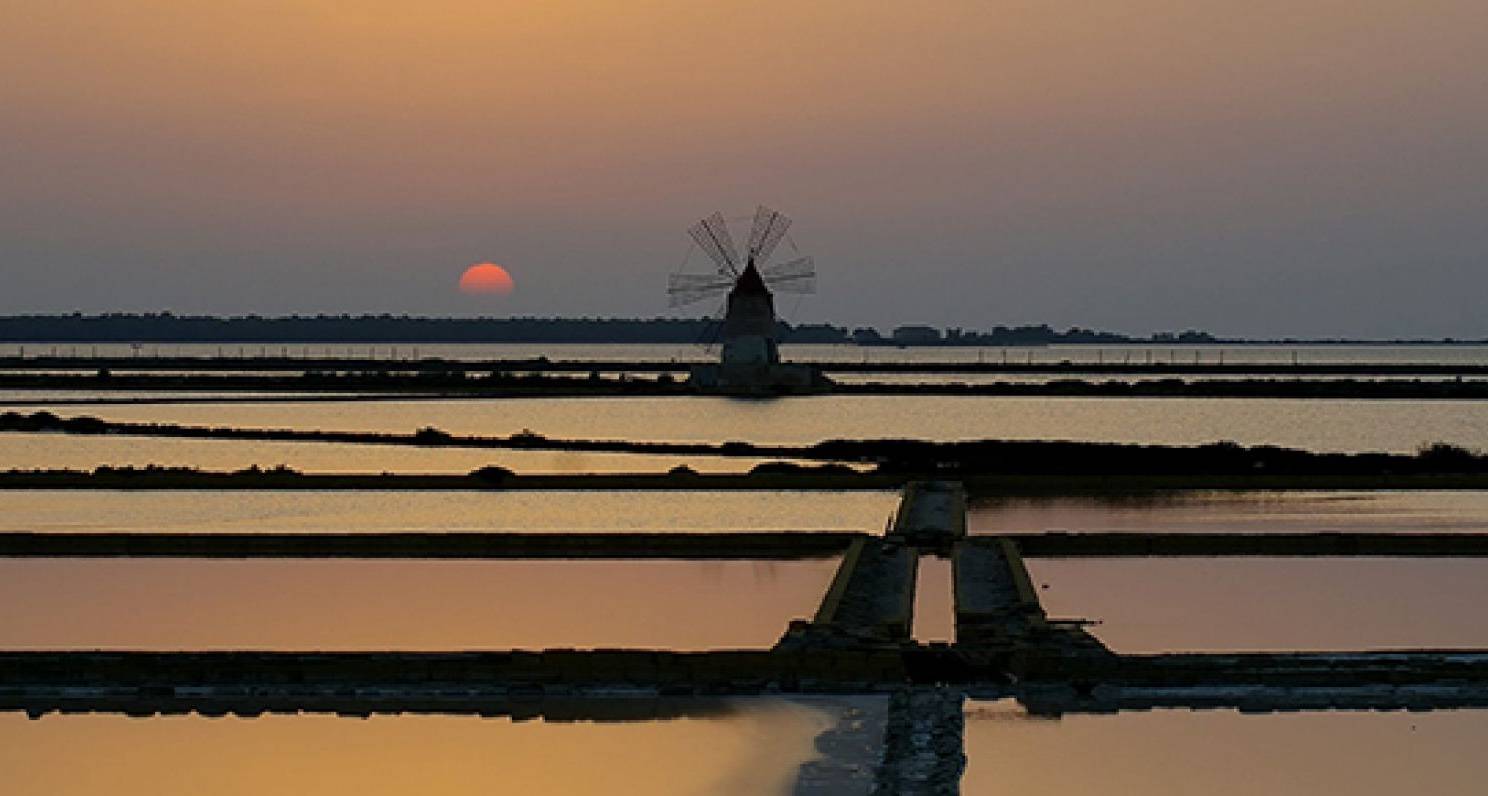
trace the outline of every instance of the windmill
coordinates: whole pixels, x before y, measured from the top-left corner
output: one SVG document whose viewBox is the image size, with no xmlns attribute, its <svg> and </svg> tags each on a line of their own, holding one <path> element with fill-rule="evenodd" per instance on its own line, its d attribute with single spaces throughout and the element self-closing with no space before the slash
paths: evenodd
<svg viewBox="0 0 1488 796">
<path fill-rule="evenodd" d="M 722 330 L 723 350 L 718 370 L 694 371 L 693 380 L 732 391 L 759 392 L 795 389 L 803 378 L 807 386 L 820 380 L 810 373 L 780 364 L 773 293 L 814 294 L 817 278 L 812 257 L 804 256 L 773 264 L 769 259 L 784 239 L 792 221 L 782 214 L 762 205 L 757 208 L 745 251 L 741 257 L 723 214 L 715 213 L 690 226 L 687 232 L 715 265 L 714 273 L 698 274 L 683 273 L 671 275 L 668 285 L 669 306 L 677 307 L 727 295 L 727 303 Z"/>
<path fill-rule="evenodd" d="M 688 233 L 715 265 L 717 271 L 706 274 L 675 274 L 670 277 L 668 286 L 669 306 L 674 308 L 721 296 L 730 291 L 749 268 L 754 267 L 767 287 L 781 293 L 814 294 L 816 275 L 812 257 L 801 257 L 770 265 L 769 259 L 786 235 L 792 223 L 791 218 L 762 205 L 757 208 L 744 258 L 739 255 L 727 223 L 722 214 L 717 212 L 697 222 L 688 229 Z"/>
<path fill-rule="evenodd" d="M 810 294 L 815 292 L 816 274 L 812 258 L 808 256 L 771 264 L 770 258 L 785 237 L 793 221 L 786 216 L 761 204 L 756 210 L 746 249 L 741 258 L 724 216 L 716 212 L 689 227 L 688 232 L 699 248 L 712 260 L 716 269 L 713 273 L 699 274 L 681 273 L 671 275 L 668 285 L 669 306 L 676 308 L 733 293 L 742 287 L 744 295 L 765 296 L 764 307 L 751 307 L 755 312 L 734 313 L 733 325 L 726 314 L 724 326 L 725 339 L 736 333 L 765 320 L 760 314 L 760 309 L 768 309 L 771 327 L 765 334 L 772 337 L 774 319 L 772 293 Z"/>
</svg>

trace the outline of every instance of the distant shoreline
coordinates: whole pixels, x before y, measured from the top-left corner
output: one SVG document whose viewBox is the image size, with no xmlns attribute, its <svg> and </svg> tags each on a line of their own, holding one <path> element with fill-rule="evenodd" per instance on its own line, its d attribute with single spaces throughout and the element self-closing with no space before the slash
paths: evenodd
<svg viewBox="0 0 1488 796">
<path fill-rule="evenodd" d="M 706 318 L 470 318 L 379 315 L 201 316 L 165 313 L 41 314 L 0 316 L 0 344 L 25 345 L 131 344 L 170 345 L 509 345 L 516 344 L 573 345 L 633 344 L 690 345 L 717 342 L 717 322 Z M 851 328 L 827 323 L 779 324 L 779 340 L 786 345 L 826 344 L 908 348 L 939 347 L 1156 346 L 1163 347 L 1223 346 L 1488 346 L 1488 339 L 1443 338 L 1235 338 L 1194 330 L 1137 335 L 1074 327 L 1059 331 L 1048 325 L 995 326 L 985 331 L 915 325 L 901 326 L 884 333 L 872 327 Z"/>
<path fill-rule="evenodd" d="M 376 372 L 368 371 L 281 373 L 273 375 L 245 373 L 6 373 L 7 363 L 0 363 L 0 390 L 90 393 L 85 396 L 18 397 L 0 401 L 0 406 L 49 406 L 136 403 L 189 403 L 513 399 L 536 398 L 671 397 L 706 395 L 663 370 L 653 376 L 584 376 L 512 372 Z M 1052 373 L 1047 381 L 923 381 L 834 383 L 824 394 L 843 396 L 926 396 L 1142 398 L 1218 398 L 1352 400 L 1488 400 L 1488 367 L 1468 367 L 1435 375 L 1456 378 L 1333 378 L 1269 377 L 1181 379 L 1168 370 L 1127 373 L 1108 372 L 1104 378 L 1080 378 Z M 107 394 L 129 392 L 180 393 L 145 397 L 111 397 Z M 1237 366 L 1227 372 L 1241 376 L 1251 372 Z M 1156 378 L 1128 378 L 1143 373 L 1160 375 Z"/>
</svg>

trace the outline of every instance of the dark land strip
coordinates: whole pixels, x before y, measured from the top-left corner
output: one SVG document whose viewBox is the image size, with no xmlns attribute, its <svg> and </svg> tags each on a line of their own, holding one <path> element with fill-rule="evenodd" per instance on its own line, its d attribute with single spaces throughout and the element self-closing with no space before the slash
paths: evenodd
<svg viewBox="0 0 1488 796">
<path fill-rule="evenodd" d="M 1062 379 L 1044 382 L 958 383 L 941 382 L 836 384 L 829 390 L 831 394 L 856 395 L 915 395 L 1013 397 L 1166 398 L 1401 400 L 1488 400 L 1488 381 L 1437 380 L 1305 379 L 1266 378 L 1193 380 L 1164 378 L 1138 381 Z"/>
<path fill-rule="evenodd" d="M 231 392 L 278 393 L 273 395 L 202 397 L 108 398 L 14 399 L 4 402 L 11 406 L 104 403 L 174 403 L 324 401 L 640 397 L 693 396 L 707 394 L 666 373 L 655 378 L 630 376 L 571 376 L 538 374 L 442 372 L 417 373 L 399 372 L 312 373 L 300 375 L 257 375 L 208 373 L 152 374 L 110 373 L 106 375 L 66 373 L 0 374 L 0 389 L 14 390 Z M 1488 379 L 1463 381 L 1461 373 L 1452 378 L 1406 379 L 1265 377 L 1184 380 L 1169 374 L 1162 378 L 1141 380 L 1075 378 L 1071 376 L 1043 382 L 903 382 L 835 383 L 825 392 L 831 395 L 1033 397 L 1198 398 L 1412 400 L 1488 400 Z"/>
<path fill-rule="evenodd" d="M 762 445 L 740 442 L 721 443 L 653 442 L 605 440 L 552 439 L 530 432 L 521 432 L 504 437 L 453 435 L 431 426 L 409 433 L 192 426 L 164 423 L 138 423 L 103 420 L 87 416 L 62 418 L 48 412 L 24 413 L 0 412 L 0 432 L 53 432 L 87 435 L 116 435 L 171 438 L 302 442 L 518 450 L 554 450 L 672 455 L 732 456 L 754 458 L 779 455 L 786 451 L 797 450 L 797 446 Z"/>
<path fill-rule="evenodd" d="M 283 468 L 219 472 L 172 467 L 102 468 L 92 471 L 62 470 L 0 471 L 0 489 L 201 490 L 273 490 L 277 491 L 372 490 L 468 491 L 472 490 L 611 491 L 778 491 L 802 490 L 825 491 L 893 490 L 905 482 L 902 477 L 880 475 L 794 474 L 682 474 L 660 473 L 571 474 L 510 474 L 501 468 L 486 468 L 473 474 L 303 473 Z M 1488 476 L 1474 482 L 1488 487 Z M 501 470 L 500 475 L 488 475 L 487 470 Z"/>
<path fill-rule="evenodd" d="M 695 390 L 666 373 L 656 377 L 555 375 L 539 373 L 495 373 L 375 371 L 337 372 L 306 372 L 298 374 L 186 373 L 119 373 L 103 370 L 89 373 L 0 373 L 0 389 L 27 390 L 228 392 L 241 391 L 285 394 L 274 398 L 291 399 L 298 393 L 322 394 L 323 399 L 357 400 L 363 397 L 417 399 L 590 397 L 692 395 Z"/>
<path fill-rule="evenodd" d="M 815 466 L 780 461 L 757 465 L 748 477 L 769 475 L 791 477 L 805 476 L 848 483 L 874 476 L 980 478 L 994 476 L 1012 483 L 1020 479 L 1059 476 L 1097 488 L 1111 479 L 1155 478 L 1156 485 L 1214 479 L 1243 484 L 1341 478 L 1395 482 L 1481 483 L 1488 474 L 1488 455 L 1440 443 L 1427 446 L 1414 453 L 1324 453 L 1272 446 L 1243 446 L 1229 441 L 1192 446 L 1029 440 L 932 441 L 908 439 L 829 440 L 808 445 L 762 444 L 738 441 L 688 442 L 550 438 L 527 430 L 502 437 L 452 434 L 431 426 L 409 433 L 200 426 L 112 421 L 86 416 L 64 417 L 43 411 L 28 414 L 0 412 L 0 433 L 59 433 L 79 435 L 352 444 L 505 450 L 553 450 L 676 456 L 732 457 L 823 462 Z M 559 478 L 563 476 L 518 476 L 505 468 L 489 467 L 470 474 L 498 487 L 509 478 Z M 664 475 L 680 482 L 716 478 L 680 468 Z M 102 469 L 97 475 L 135 475 L 141 471 Z M 286 480 L 309 477 L 287 470 L 278 471 Z M 856 471 L 848 464 L 873 466 L 871 475 Z M 231 475 L 261 475 L 263 471 L 253 470 Z M 175 474 L 195 471 L 155 470 Z"/>
<path fill-rule="evenodd" d="M 916 476 L 910 474 L 822 474 L 808 469 L 798 473 L 709 473 L 515 474 L 492 477 L 481 474 L 305 473 L 279 468 L 225 472 L 172 467 L 118 468 L 105 467 L 92 471 L 68 470 L 0 470 L 0 489 L 31 490 L 258 491 L 477 491 L 880 491 L 897 489 Z M 1264 475 L 1187 475 L 1085 476 L 1052 474 L 1027 476 L 962 476 L 969 492 L 976 497 L 1019 495 L 1058 496 L 1158 495 L 1181 491 L 1488 490 L 1488 474 Z"/>
<path fill-rule="evenodd" d="M 362 716 L 378 713 L 426 713 L 564 717 L 646 715 L 634 707 L 657 699 L 782 694 L 890 694 L 915 685 L 937 686 L 982 699 L 1016 698 L 1037 716 L 1174 708 L 1237 708 L 1246 711 L 1440 709 L 1488 707 L 1488 651 L 1434 650 L 1118 655 L 1062 659 L 1020 658 L 1011 678 L 1006 656 L 990 657 L 949 648 L 920 647 L 905 649 L 738 650 L 691 652 L 651 649 L 601 650 L 566 649 L 439 652 L 220 652 L 50 651 L 0 653 L 0 710 L 23 711 L 37 718 L 49 712 L 116 712 L 136 716 L 189 713 L 250 716 L 307 711 Z"/>
<path fill-rule="evenodd" d="M 468 532 L 305 533 L 62 533 L 0 532 L 0 557 L 335 558 L 456 559 L 800 559 L 829 557 L 843 553 L 854 540 L 866 534 L 849 531 L 808 530 L 743 532 L 563 532 L 541 533 Z"/>
<path fill-rule="evenodd" d="M 31 558 L 85 557 L 217 558 L 572 559 L 805 559 L 841 555 L 870 533 L 836 530 L 776 530 L 768 531 L 568 532 L 377 532 L 373 533 L 57 532 L 0 532 L 0 557 Z M 1488 557 L 1488 533 L 1067 533 L 1005 534 L 1023 558 L 1245 557 Z"/>
<path fill-rule="evenodd" d="M 1366 533 L 1344 532 L 1300 533 L 1149 533 L 1082 533 L 1051 532 L 1007 535 L 1025 558 L 1212 557 L 1488 557 L 1488 533 Z"/>
<path fill-rule="evenodd" d="M 537 372 L 608 373 L 686 373 L 691 366 L 715 361 L 707 357 L 682 360 L 569 360 L 540 357 L 513 359 L 455 360 L 433 358 L 385 359 L 359 357 L 269 356 L 233 357 L 160 356 L 102 357 L 80 356 L 0 356 L 0 371 L 160 371 L 221 372 L 244 371 L 398 373 L 447 374 L 451 373 L 516 374 Z M 1488 364 L 1470 363 L 1346 362 L 1248 363 L 1104 361 L 1100 362 L 902 361 L 829 361 L 791 360 L 830 373 L 961 373 L 1051 375 L 1229 375 L 1284 376 L 1310 375 L 1475 376 L 1488 377 Z"/>
<path fill-rule="evenodd" d="M 189 390 L 167 396 L 105 397 L 71 397 L 29 398 L 0 400 L 0 406 L 13 408 L 22 407 L 60 407 L 166 405 L 230 404 L 237 405 L 287 403 L 343 403 L 463 399 L 469 396 L 436 393 L 425 394 L 405 393 L 390 394 L 366 393 L 352 393 L 333 395 L 310 393 L 296 393 L 224 395 L 192 395 Z"/>
</svg>

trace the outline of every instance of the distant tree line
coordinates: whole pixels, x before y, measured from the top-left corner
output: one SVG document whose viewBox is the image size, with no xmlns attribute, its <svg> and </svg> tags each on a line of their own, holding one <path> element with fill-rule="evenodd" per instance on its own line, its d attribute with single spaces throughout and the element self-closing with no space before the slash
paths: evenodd
<svg viewBox="0 0 1488 796">
<path fill-rule="evenodd" d="M 943 331 L 930 326 L 912 325 L 896 327 L 888 337 L 871 328 L 854 329 L 851 340 L 861 345 L 890 345 L 913 346 L 933 345 L 950 346 L 1029 346 L 1063 344 L 1179 343 L 1185 344 L 1218 342 L 1217 338 L 1207 333 L 1190 330 L 1178 333 L 1162 332 L 1144 338 L 1077 327 L 1059 331 L 1046 324 L 1011 327 L 998 325 L 987 331 L 966 330 L 959 328 L 949 328 Z"/>
<path fill-rule="evenodd" d="M 399 315 L 299 315 L 272 317 L 253 315 L 227 317 L 177 315 L 167 312 L 139 314 L 126 313 L 0 316 L 0 341 L 19 343 L 133 342 L 156 343 L 654 343 L 687 344 L 712 342 L 718 333 L 717 322 L 706 319 L 501 318 L 440 318 Z M 846 343 L 847 329 L 827 325 L 780 325 L 782 340 L 795 343 Z"/>
<path fill-rule="evenodd" d="M 384 314 L 373 315 L 205 316 L 162 313 L 133 313 L 26 315 L 0 317 L 0 341 L 14 343 L 614 343 L 692 344 L 716 342 L 721 327 L 715 319 L 515 318 L 445 318 Z M 783 324 L 779 325 L 780 340 L 787 343 L 814 344 L 998 346 L 1121 343 L 1194 343 L 1219 342 L 1209 334 L 1193 331 L 1137 337 L 1076 327 L 1059 332 L 1048 325 L 994 326 L 989 332 L 902 325 L 886 336 L 871 328 L 850 329 L 829 324 Z"/>
</svg>

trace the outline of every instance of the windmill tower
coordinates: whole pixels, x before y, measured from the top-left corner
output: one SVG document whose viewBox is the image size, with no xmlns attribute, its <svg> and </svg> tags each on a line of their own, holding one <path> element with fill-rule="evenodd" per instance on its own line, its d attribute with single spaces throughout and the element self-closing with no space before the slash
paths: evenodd
<svg viewBox="0 0 1488 796">
<path fill-rule="evenodd" d="M 708 274 L 672 274 L 668 284 L 669 306 L 676 307 L 727 294 L 722 331 L 722 353 L 719 364 L 694 367 L 690 381 L 699 388 L 733 393 L 754 394 L 814 391 L 828 386 L 826 380 L 811 367 L 781 364 L 778 347 L 778 323 L 773 300 L 774 292 L 806 294 L 815 292 L 815 271 L 812 257 L 800 257 L 773 265 L 769 260 L 791 225 L 791 219 L 764 206 L 758 206 L 744 254 L 741 258 L 723 215 L 718 212 L 692 225 L 687 232 L 714 263 L 716 271 Z"/>
</svg>

